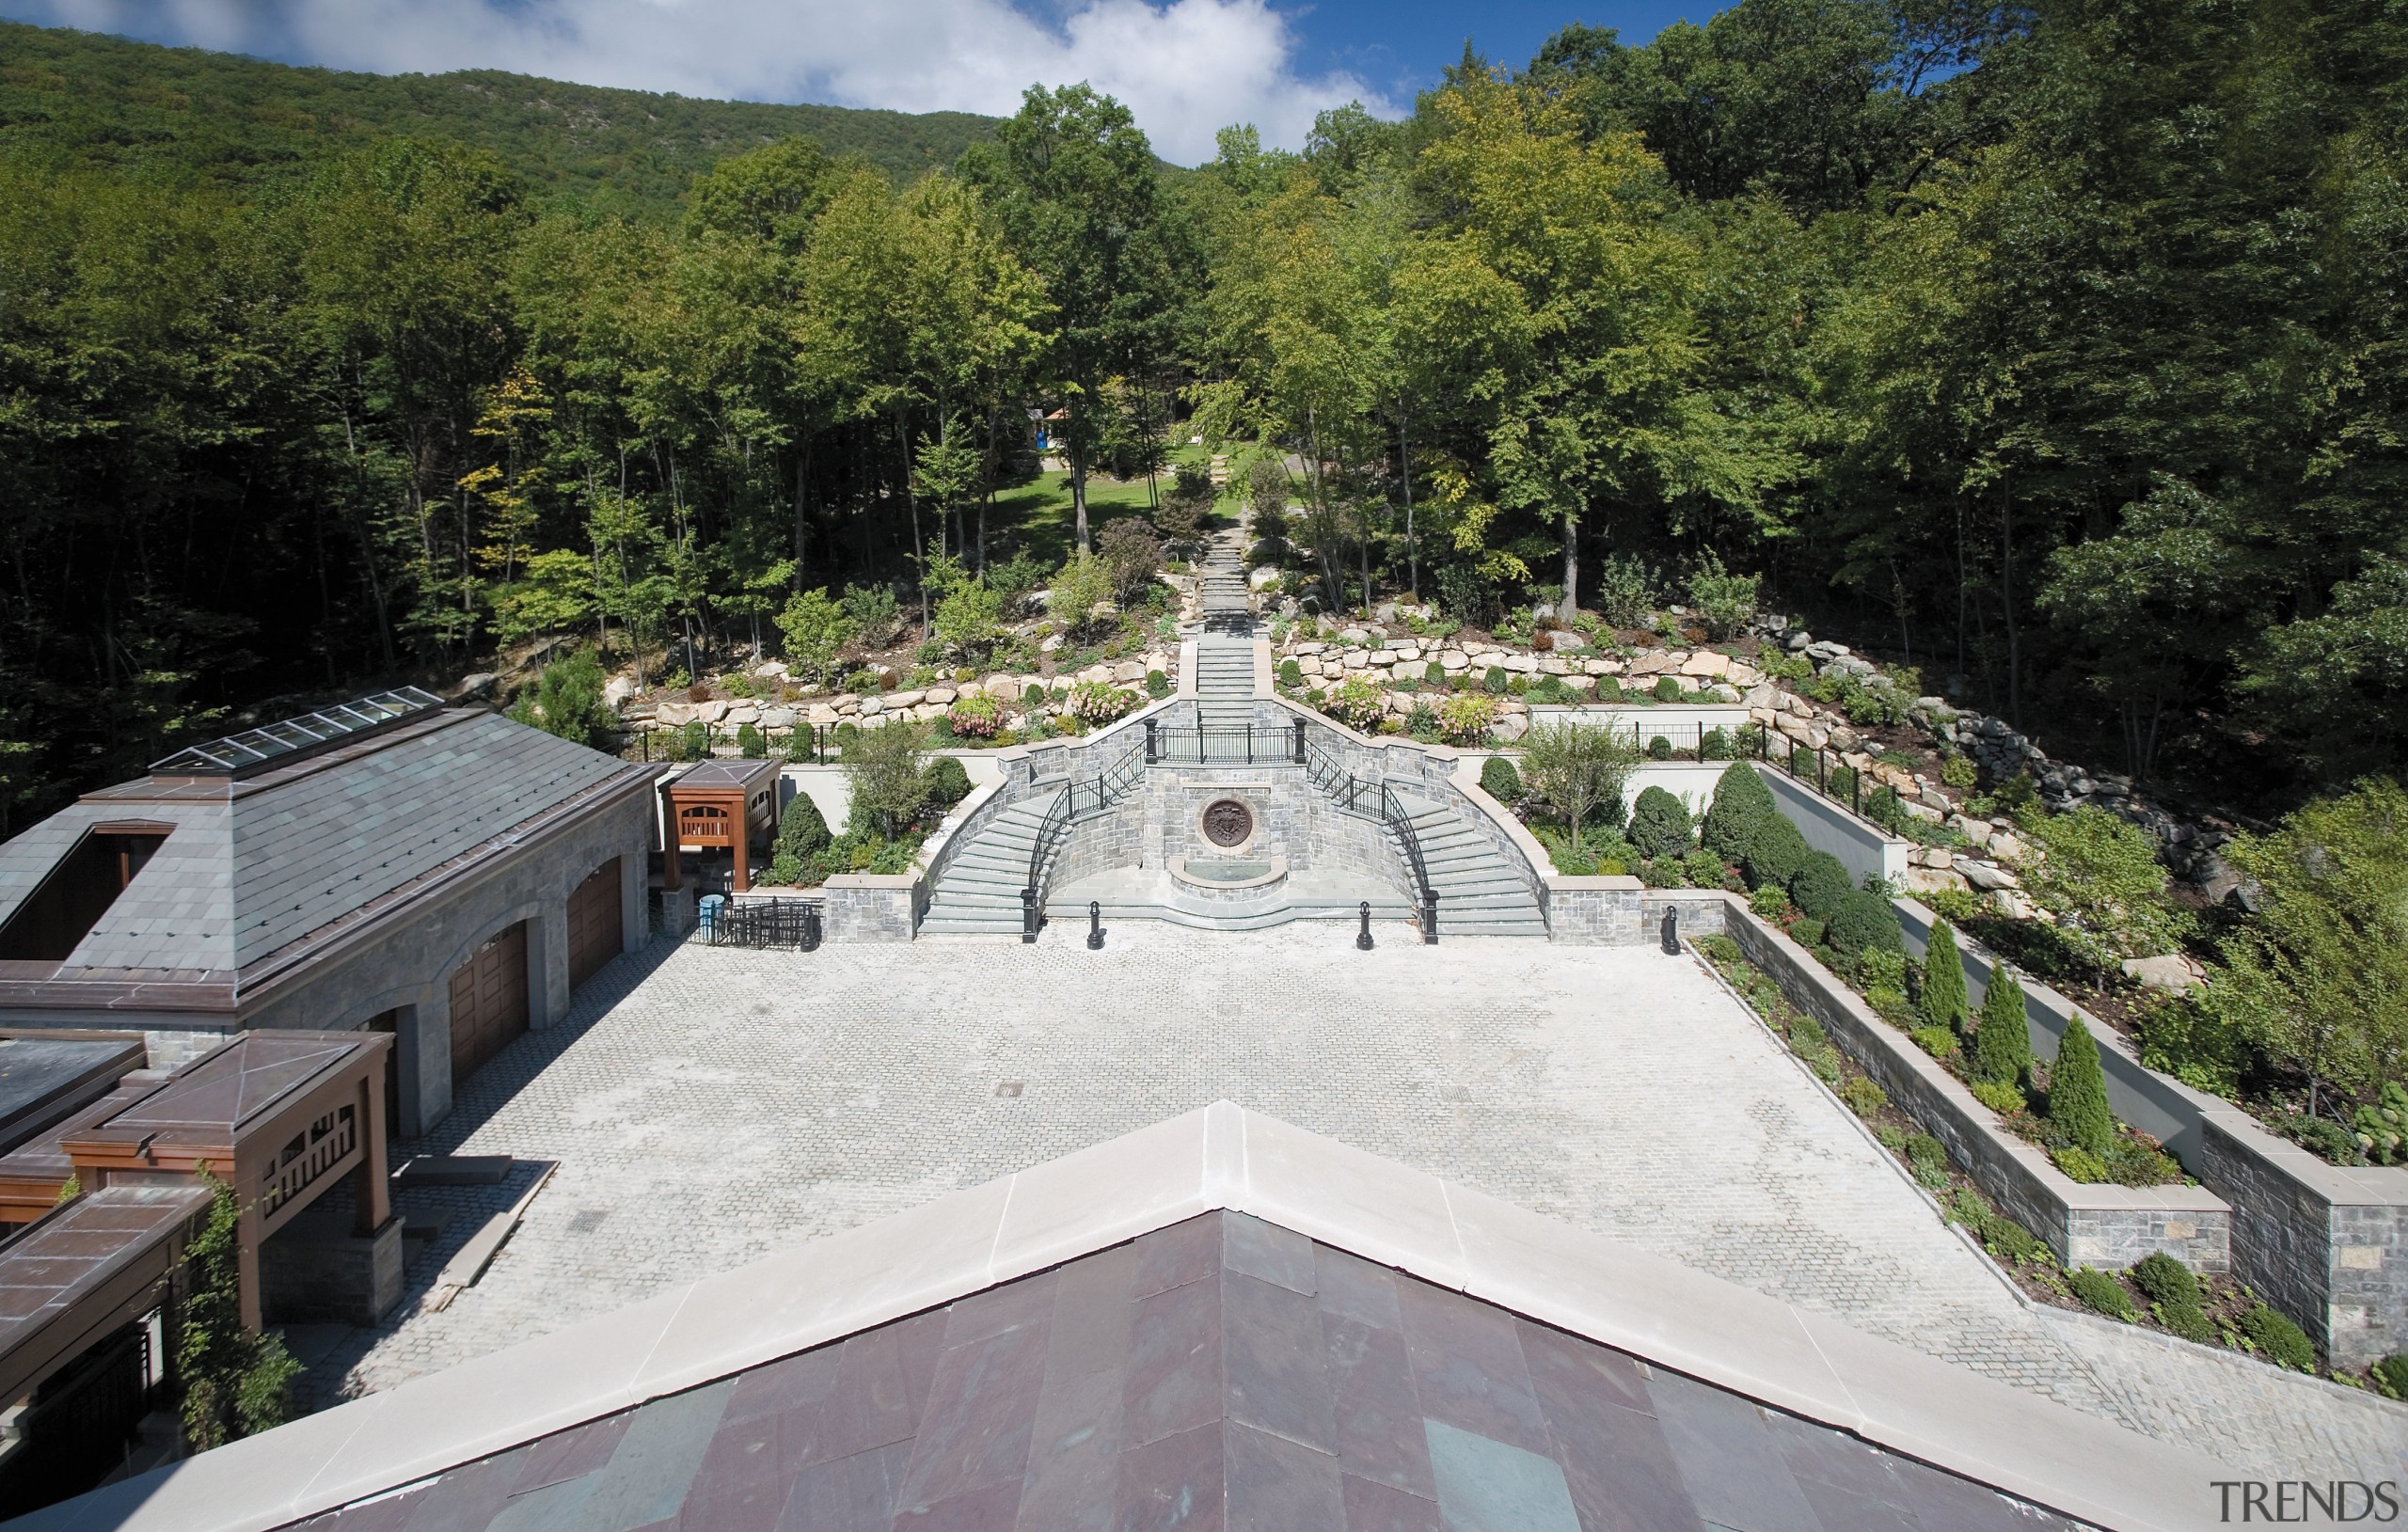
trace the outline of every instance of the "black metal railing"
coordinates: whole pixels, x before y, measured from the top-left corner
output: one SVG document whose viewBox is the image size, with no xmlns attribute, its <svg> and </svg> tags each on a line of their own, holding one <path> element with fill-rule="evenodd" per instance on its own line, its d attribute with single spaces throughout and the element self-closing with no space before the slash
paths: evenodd
<svg viewBox="0 0 2408 1532">
<path fill-rule="evenodd" d="M 1175 723 L 1154 719 L 1146 719 L 1145 763 L 1149 765 L 1306 763 L 1306 721 L 1300 718 L 1288 724 L 1206 725 L 1201 719 L 1200 709 L 1194 724 Z"/>
<path fill-rule="evenodd" d="M 792 947 L 806 951 L 816 950 L 824 935 L 822 900 L 770 898 L 767 899 L 724 900 L 710 908 L 702 924 L 707 944 L 755 947 Z"/>
<path fill-rule="evenodd" d="M 1379 819 L 1394 837 L 1410 871 L 1417 892 L 1418 921 L 1425 945 L 1437 941 L 1437 893 L 1429 879 L 1425 860 L 1410 813 L 1384 780 L 1356 776 L 1318 745 L 1307 746 L 1306 763 L 1308 779 L 1342 810 Z"/>
<path fill-rule="evenodd" d="M 1753 721 L 1736 728 L 1693 723 L 1652 726 L 1642 718 L 1624 717 L 1610 726 L 1630 731 L 1634 745 L 1647 760 L 1716 762 L 1751 759 L 1772 764 L 1824 797 L 1885 828 L 1904 811 L 1889 807 L 1899 800 L 1895 790 L 1877 782 L 1868 786 L 1866 775 L 1846 763 L 1838 751 L 1809 746 Z"/>
<path fill-rule="evenodd" d="M 834 725 L 799 725 L 768 729 L 752 725 L 698 724 L 643 731 L 625 730 L 620 736 L 619 755 L 629 760 L 673 762 L 711 759 L 720 747 L 732 747 L 747 758 L 777 758 L 795 763 L 826 764 L 840 753 Z M 745 730 L 752 729 L 752 738 L 746 738 Z"/>
<path fill-rule="evenodd" d="M 1044 924 L 1043 896 L 1052 857 L 1074 823 L 1107 808 L 1142 780 L 1145 762 L 1137 752 L 1132 751 L 1096 776 L 1066 786 L 1040 824 L 1030 855 L 1027 877 L 1022 892 L 1023 910 L 1022 942 L 1035 942 Z"/>
</svg>

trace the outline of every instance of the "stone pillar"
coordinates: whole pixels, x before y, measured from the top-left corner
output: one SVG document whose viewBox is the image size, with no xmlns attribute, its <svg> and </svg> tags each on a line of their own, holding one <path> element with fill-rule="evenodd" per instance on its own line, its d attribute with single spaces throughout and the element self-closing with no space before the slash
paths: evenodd
<svg viewBox="0 0 2408 1532">
<path fill-rule="evenodd" d="M 623 952 L 629 953 L 640 951 L 649 939 L 649 912 L 647 907 L 646 852 L 640 844 L 619 858 L 621 873 L 621 909 Z"/>
<path fill-rule="evenodd" d="M 448 1115 L 452 1103 L 451 1020 L 447 985 L 438 984 L 428 1001 L 402 1008 L 397 1021 L 395 1056 L 402 1118 L 400 1131 L 404 1138 L 421 1136 Z"/>
<path fill-rule="evenodd" d="M 557 902 L 547 901 L 536 917 L 528 923 L 528 985 L 531 1030 L 547 1028 L 565 1019 L 570 1006 L 565 896 Z"/>
</svg>

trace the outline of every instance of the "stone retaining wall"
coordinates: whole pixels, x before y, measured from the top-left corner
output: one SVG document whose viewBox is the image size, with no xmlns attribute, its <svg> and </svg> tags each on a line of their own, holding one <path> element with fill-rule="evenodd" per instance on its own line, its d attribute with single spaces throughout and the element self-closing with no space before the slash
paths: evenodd
<svg viewBox="0 0 2408 1532">
<path fill-rule="evenodd" d="M 1962 1082 L 1887 1023 L 1802 948 L 1749 911 L 1735 896 L 1723 895 L 1725 931 L 1751 962 L 1774 980 L 1791 1003 L 1815 1019 L 1853 1062 L 1886 1091 L 1900 1110 L 1945 1145 L 1951 1159 L 2012 1217 L 2041 1238 L 2061 1263 L 2106 1268 L 2127 1267 L 2161 1250 L 2203 1272 L 2231 1270 L 2234 1210 L 2210 1189 L 2181 1186 L 2143 1188 L 2076 1183 L 2057 1170 L 2038 1147 L 2005 1131 Z"/>
<path fill-rule="evenodd" d="M 2098 1044 L 2111 1106 L 2119 1118 L 2162 1141 L 2191 1173 L 2233 1206 L 2232 1271 L 2323 1344 L 2337 1365 L 2359 1366 L 2408 1348 L 2408 1168 L 2337 1167 L 2268 1132 L 2240 1108 L 2144 1066 L 2130 1040 L 2049 987 L 2021 977 L 2035 1055 L 2052 1058 L 2070 1019 L 2080 1013 Z M 1986 948 L 1959 934 L 1970 998 L 1977 1007 L 1996 958 Z M 1936 917 L 1919 902 L 1895 901 L 1909 951 L 1920 958 Z"/>
</svg>

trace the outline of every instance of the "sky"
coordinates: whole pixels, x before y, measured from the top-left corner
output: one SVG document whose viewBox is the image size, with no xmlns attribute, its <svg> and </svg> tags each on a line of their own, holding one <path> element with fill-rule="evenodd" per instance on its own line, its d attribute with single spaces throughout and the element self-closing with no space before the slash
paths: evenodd
<svg viewBox="0 0 2408 1532">
<path fill-rule="evenodd" d="M 394 73 L 487 67 L 590 84 L 718 98 L 1009 115 L 1026 85 L 1087 81 L 1128 103 L 1164 158 L 1191 166 L 1212 157 L 1215 131 L 1230 122 L 1253 122 L 1267 144 L 1297 149 L 1318 111 L 1358 100 L 1380 116 L 1401 116 L 1470 39 L 1493 61 L 1523 64 L 1550 32 L 1575 19 L 1615 27 L 1636 43 L 1685 12 L 1671 0 L 1494 0 L 1475 6 L 1374 0 L 0 0 L 0 16 L 341 69 Z"/>
</svg>

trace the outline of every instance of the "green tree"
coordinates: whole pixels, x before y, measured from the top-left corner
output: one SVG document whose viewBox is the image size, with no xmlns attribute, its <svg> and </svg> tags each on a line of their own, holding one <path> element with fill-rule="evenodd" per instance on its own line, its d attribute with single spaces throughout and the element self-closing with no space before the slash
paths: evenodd
<svg viewBox="0 0 2408 1532">
<path fill-rule="evenodd" d="M 203 1172 L 202 1178 L 213 1197 L 199 1233 L 185 1249 L 191 1286 L 178 1314 L 176 1369 L 183 1387 L 182 1418 L 185 1440 L 197 1450 L 205 1450 L 280 1426 L 287 1416 L 289 1382 L 302 1370 L 277 1336 L 245 1329 L 241 1322 L 238 1232 L 240 1210 L 232 1188 Z"/>
<path fill-rule="evenodd" d="M 1947 1028 L 1951 1033 L 1964 1030 L 1966 1010 L 1965 955 L 1956 950 L 1956 930 L 1945 921 L 1931 922 L 1931 940 L 1924 946 L 1922 1007 L 1924 1026 Z M 2010 986 L 2015 982 L 2002 971 L 1998 983 Z M 2020 994 L 2015 998 L 2019 1013 L 2023 1003 Z"/>
<path fill-rule="evenodd" d="M 785 655 L 804 679 L 824 683 L 832 676 L 842 650 L 857 637 L 858 629 L 843 607 L 823 590 L 813 589 L 792 596 L 779 615 L 776 622 L 784 636 Z"/>
<path fill-rule="evenodd" d="M 2104 1077 L 2096 1043 L 2081 1017 L 2075 1015 L 2067 1025 L 2051 1075 L 2047 1113 L 2051 1126 L 2072 1144 L 2102 1159 L 2112 1150 L 2115 1121 L 2106 1096 Z M 1988 1024 L 1987 995 L 1984 1024 Z"/>
<path fill-rule="evenodd" d="M 1066 630 L 1075 634 L 1092 631 L 1101 620 L 1094 614 L 1114 599 L 1114 580 L 1111 567 L 1102 558 L 1084 549 L 1075 550 L 1051 580 L 1047 610 Z"/>
<path fill-rule="evenodd" d="M 2046 854 L 2025 876 L 2034 898 L 2059 917 L 2059 935 L 2067 947 L 2099 971 L 2113 969 L 2123 957 L 2164 953 L 2175 949 L 2191 930 L 2191 921 L 2165 895 L 2166 874 L 2156 859 L 2157 844 L 2147 830 L 2103 810 L 2085 807 L 2063 813 L 2036 813 L 2022 817 L 2022 827 Z"/>
<path fill-rule="evenodd" d="M 2024 1087 L 2028 1082 L 2034 1060 L 2030 1043 L 2024 993 L 2015 977 L 1998 965 L 1986 987 L 1973 1043 L 1971 1071 L 1977 1082 Z M 1959 1021 L 1962 1016 L 1963 980 L 1960 967 L 1958 974 Z"/>
<path fill-rule="evenodd" d="M 1628 839 L 1643 857 L 1685 856 L 1690 848 L 1692 837 L 1690 816 L 1680 799 L 1660 787 L 1651 786 L 1640 791 L 1630 816 Z"/>
<path fill-rule="evenodd" d="M 2301 1070 L 2310 1081 L 2309 1114 L 2323 1109 L 2326 1091 L 2369 1097 L 2385 1082 L 2408 1079 L 2408 794 L 2388 779 L 2368 779 L 2343 795 L 2297 809 L 2271 835 L 2240 835 L 2222 851 L 2228 861 L 2255 883 L 2258 910 L 2222 940 L 2223 969 L 2211 974 L 2203 1002 L 2281 1065 Z"/>
<path fill-rule="evenodd" d="M 522 694 L 510 712 L 513 719 L 562 738 L 598 750 L 614 745 L 618 719 L 603 697 L 604 676 L 600 666 L 591 654 L 581 652 L 545 666 L 533 691 Z"/>
<path fill-rule="evenodd" d="M 921 725 L 900 721 L 864 730 L 847 747 L 845 766 L 850 795 L 851 833 L 895 839 L 911 825 L 928 798 L 929 786 L 926 773 L 926 734 Z"/>
<path fill-rule="evenodd" d="M 1521 774 L 1527 786 L 1546 803 L 1576 845 L 1599 808 L 1610 803 L 1618 808 L 1630 774 L 1643 755 L 1634 733 L 1558 721 L 1530 728 L 1521 741 Z"/>
</svg>

